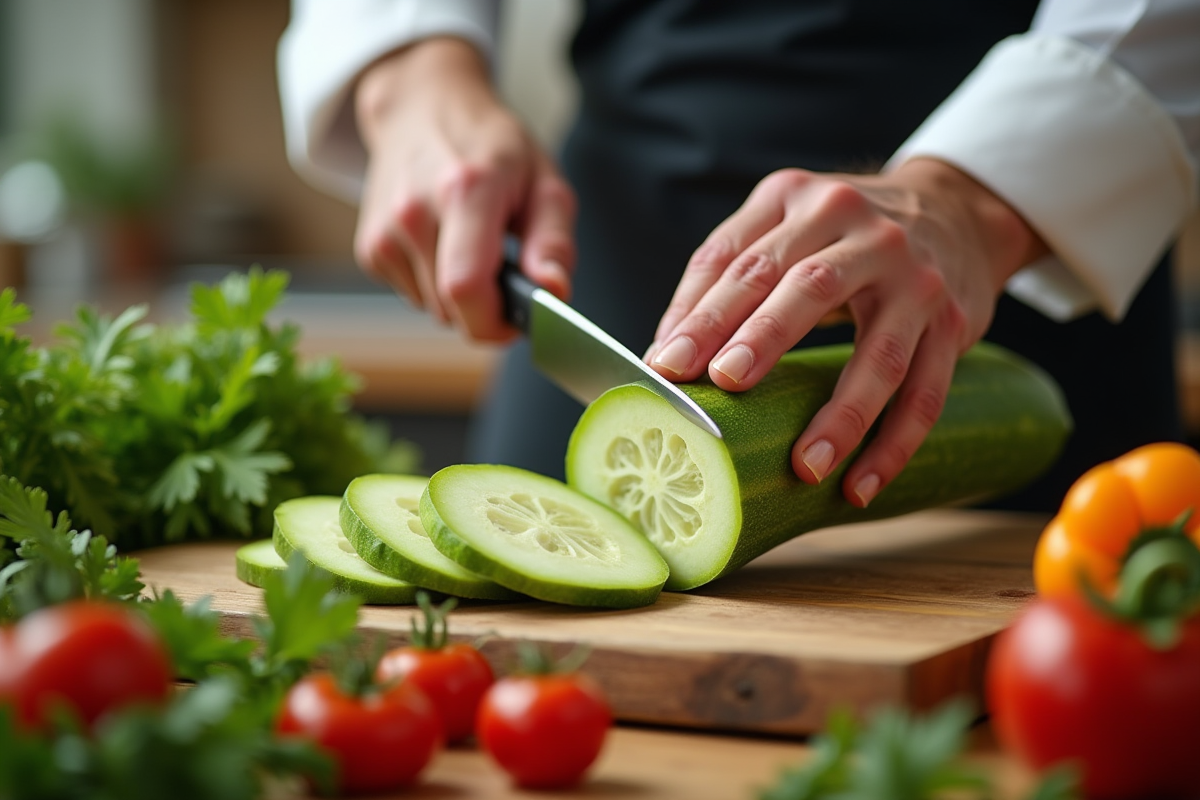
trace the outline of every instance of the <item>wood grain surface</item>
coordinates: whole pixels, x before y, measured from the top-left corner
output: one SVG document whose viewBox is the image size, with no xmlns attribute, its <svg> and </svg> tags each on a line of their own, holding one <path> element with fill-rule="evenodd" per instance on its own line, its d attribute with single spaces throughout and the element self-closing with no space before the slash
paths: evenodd
<svg viewBox="0 0 1200 800">
<path fill-rule="evenodd" d="M 654 605 L 630 611 L 587 610 L 532 601 L 508 604 L 468 602 L 453 613 L 452 638 L 487 637 L 484 650 L 501 672 L 513 661 L 516 640 L 538 641 L 562 652 L 584 642 L 593 650 L 585 668 L 606 690 L 619 720 L 722 731 L 807 734 L 822 727 L 833 707 L 846 706 L 862 713 L 886 703 L 924 709 L 962 693 L 982 704 L 981 683 L 990 642 L 1032 594 L 1031 558 L 1044 518 L 1025 515 L 943 510 L 813 532 L 782 546 L 727 577 L 689 593 L 664 593 Z M 187 601 L 207 594 L 229 630 L 253 636 L 252 617 L 260 612 L 261 592 L 234 577 L 234 542 L 173 545 L 137 554 L 148 586 L 172 589 Z M 364 607 L 359 626 L 396 644 L 406 640 L 413 609 L 404 607 Z"/>
</svg>

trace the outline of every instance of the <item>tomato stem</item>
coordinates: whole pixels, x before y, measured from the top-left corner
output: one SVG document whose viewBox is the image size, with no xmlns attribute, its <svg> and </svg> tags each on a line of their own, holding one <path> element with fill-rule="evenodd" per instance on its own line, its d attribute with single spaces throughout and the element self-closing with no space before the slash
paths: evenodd
<svg viewBox="0 0 1200 800">
<path fill-rule="evenodd" d="M 414 647 L 430 650 L 441 650 L 448 642 L 448 615 L 457 605 L 458 599 L 450 596 L 440 606 L 434 606 L 428 593 L 423 590 L 417 593 L 416 600 L 423 617 L 423 624 L 419 625 L 416 616 L 411 619 L 411 642 Z"/>
</svg>

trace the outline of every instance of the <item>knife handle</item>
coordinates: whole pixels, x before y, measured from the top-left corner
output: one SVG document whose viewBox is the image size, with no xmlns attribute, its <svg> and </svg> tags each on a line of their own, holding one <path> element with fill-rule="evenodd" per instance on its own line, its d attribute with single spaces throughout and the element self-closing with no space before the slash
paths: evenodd
<svg viewBox="0 0 1200 800">
<path fill-rule="evenodd" d="M 539 287 L 522 274 L 517 264 L 505 258 L 500 273 L 500 283 L 505 320 L 527 335 L 529 330 L 534 293 Z"/>
</svg>

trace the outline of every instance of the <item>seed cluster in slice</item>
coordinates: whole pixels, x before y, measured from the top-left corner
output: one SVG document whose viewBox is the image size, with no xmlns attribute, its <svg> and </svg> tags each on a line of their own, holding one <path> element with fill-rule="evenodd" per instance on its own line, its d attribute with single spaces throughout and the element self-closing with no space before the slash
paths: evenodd
<svg viewBox="0 0 1200 800">
<path fill-rule="evenodd" d="M 567 457 L 567 482 L 575 489 L 614 508 L 650 540 L 671 567 L 666 589 L 690 588 L 710 580 L 729 557 L 741 526 L 740 508 L 737 503 L 737 477 L 727 452 L 719 440 L 683 418 L 664 400 L 646 388 L 635 384 L 612 389 L 588 407 L 572 434 Z"/>
<path fill-rule="evenodd" d="M 667 578 L 667 564 L 645 537 L 614 510 L 546 476 L 513 467 L 494 465 L 455 465 L 439 471 L 431 478 L 420 504 L 421 519 L 438 549 L 456 562 L 512 590 L 551 602 L 602 607 L 629 607 L 653 603 Z"/>
</svg>

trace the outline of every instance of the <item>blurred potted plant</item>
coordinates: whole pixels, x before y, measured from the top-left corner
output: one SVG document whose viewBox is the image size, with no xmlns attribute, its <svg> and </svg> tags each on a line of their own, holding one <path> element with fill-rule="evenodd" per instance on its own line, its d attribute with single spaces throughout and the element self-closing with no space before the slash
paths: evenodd
<svg viewBox="0 0 1200 800">
<path fill-rule="evenodd" d="M 174 153 L 165 136 L 157 135 L 126 146 L 105 146 L 81 124 L 72 120 L 60 119 L 51 124 L 40 139 L 37 154 L 54 168 L 63 183 L 71 211 L 96 227 L 100 241 L 105 279 L 121 282 L 152 282 L 162 275 L 165 265 L 163 212 L 173 173 Z"/>
</svg>

